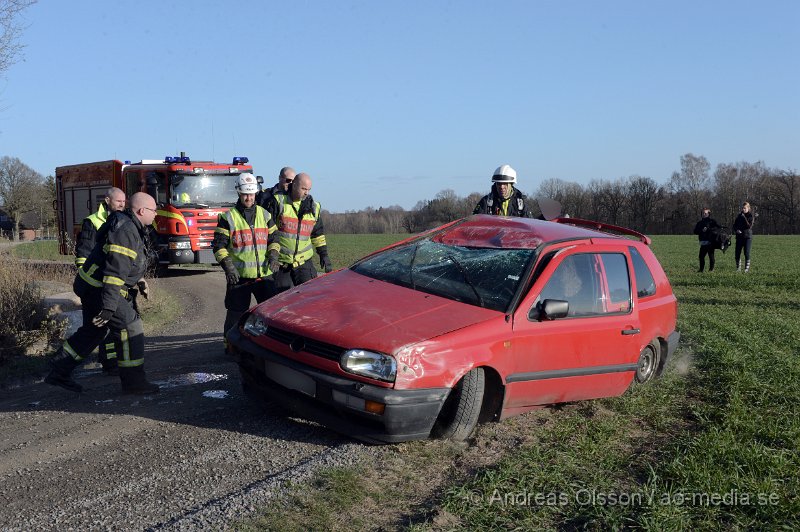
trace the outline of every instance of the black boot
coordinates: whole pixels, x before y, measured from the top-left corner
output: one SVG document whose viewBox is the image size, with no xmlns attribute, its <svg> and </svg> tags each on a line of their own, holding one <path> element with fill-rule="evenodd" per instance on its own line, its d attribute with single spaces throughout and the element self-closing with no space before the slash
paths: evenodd
<svg viewBox="0 0 800 532">
<path fill-rule="evenodd" d="M 139 394 L 141 395 L 157 393 L 160 391 L 160 387 L 156 384 L 147 381 L 143 366 L 139 366 L 130 368 L 120 367 L 119 372 L 122 384 L 122 392 L 128 394 Z"/>
<path fill-rule="evenodd" d="M 49 374 L 45 377 L 44 382 L 52 385 L 59 386 L 67 390 L 79 393 L 83 391 L 83 387 L 72 379 L 72 372 L 74 368 L 80 365 L 80 361 L 75 360 L 71 355 L 64 351 L 62 346 L 57 352 L 55 356 L 50 362 L 52 369 Z"/>
<path fill-rule="evenodd" d="M 117 360 L 116 358 L 112 358 L 101 361 L 103 375 L 110 376 L 119 376 L 119 370 Z"/>
</svg>

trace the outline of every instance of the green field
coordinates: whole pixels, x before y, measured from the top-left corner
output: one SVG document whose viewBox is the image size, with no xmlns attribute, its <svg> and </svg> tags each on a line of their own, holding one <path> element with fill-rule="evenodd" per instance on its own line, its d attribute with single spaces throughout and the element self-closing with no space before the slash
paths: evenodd
<svg viewBox="0 0 800 532">
<path fill-rule="evenodd" d="M 697 274 L 697 239 L 692 236 L 656 236 L 652 245 L 671 281 L 678 300 L 682 344 L 663 378 L 649 386 L 633 389 L 619 398 L 582 402 L 545 410 L 539 417 L 523 416 L 502 423 L 513 443 L 503 443 L 500 458 L 478 468 L 474 458 L 493 446 L 495 425 L 482 426 L 471 446 L 462 450 L 444 442 L 414 442 L 386 448 L 385 462 L 323 472 L 313 482 L 297 486 L 286 504 L 267 508 L 265 518 L 243 524 L 244 528 L 349 529 L 409 527 L 415 529 L 561 529 L 590 528 L 799 530 L 800 526 L 800 263 L 800 236 L 755 236 L 752 269 L 748 274 L 735 272 L 733 250 L 718 254 L 714 273 Z M 346 266 L 364 254 L 400 239 L 405 235 L 330 235 L 327 242 L 335 267 Z M 446 480 L 421 501 L 419 494 L 441 468 Z"/>
<path fill-rule="evenodd" d="M 279 526 L 297 529 L 375 528 L 450 529 L 621 529 L 799 529 L 800 523 L 800 305 L 800 236 L 755 236 L 751 273 L 736 273 L 732 250 L 718 254 L 714 273 L 697 274 L 697 239 L 692 236 L 656 236 L 652 246 L 669 276 L 679 302 L 679 326 L 683 342 L 662 379 L 617 398 L 578 403 L 543 411 L 542 416 L 514 418 L 505 422 L 518 444 L 507 445 L 503 457 L 487 466 L 463 471 L 467 456 L 481 455 L 480 447 L 492 448 L 492 426 L 481 426 L 472 448 L 454 451 L 445 442 L 414 442 L 391 448 L 384 464 L 323 472 L 312 484 L 298 487 L 286 505 L 268 510 L 264 518 L 243 525 L 249 530 Z M 379 244 L 358 236 L 329 237 L 331 252 L 354 258 Z M 418 493 L 441 467 L 449 471 L 446 482 L 422 502 Z"/>
</svg>

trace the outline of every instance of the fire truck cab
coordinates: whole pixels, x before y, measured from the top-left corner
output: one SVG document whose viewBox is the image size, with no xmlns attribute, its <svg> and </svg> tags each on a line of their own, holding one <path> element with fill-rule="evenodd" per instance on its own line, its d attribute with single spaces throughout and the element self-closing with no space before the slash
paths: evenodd
<svg viewBox="0 0 800 532">
<path fill-rule="evenodd" d="M 168 156 L 161 160 L 145 160 L 135 163 L 113 160 L 56 167 L 56 208 L 58 215 L 61 254 L 72 254 L 74 243 L 84 218 L 95 212 L 110 187 L 117 187 L 123 190 L 128 198 L 136 192 L 146 192 L 156 199 L 157 213 L 154 223 L 154 243 L 160 264 L 215 263 L 211 245 L 218 214 L 225 212 L 236 203 L 238 196 L 234 187 L 237 176 L 241 173 L 253 171 L 246 157 L 234 157 L 231 164 L 192 160 L 182 152 L 180 156 Z"/>
</svg>

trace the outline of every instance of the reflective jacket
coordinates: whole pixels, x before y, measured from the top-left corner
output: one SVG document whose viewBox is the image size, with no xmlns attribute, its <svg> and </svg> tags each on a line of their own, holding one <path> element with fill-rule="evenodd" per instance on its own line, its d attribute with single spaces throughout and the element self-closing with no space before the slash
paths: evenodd
<svg viewBox="0 0 800 532">
<path fill-rule="evenodd" d="M 81 229 L 77 238 L 75 250 L 76 256 L 75 261 L 75 265 L 79 267 L 84 263 L 91 253 L 96 243 L 97 232 L 103 224 L 108 218 L 109 212 L 105 202 L 101 202 L 96 213 L 84 218 Z"/>
<path fill-rule="evenodd" d="M 82 266 L 78 270 L 78 277 L 83 283 L 101 290 L 102 304 L 103 309 L 115 311 L 121 298 L 128 298 L 128 289 L 132 287 L 144 276 L 148 263 L 146 250 L 149 245 L 146 229 L 129 208 L 121 212 L 113 212 L 97 233 L 97 244 Z"/>
<path fill-rule="evenodd" d="M 270 236 L 277 230 L 269 212 L 257 205 L 250 209 L 245 209 L 239 201 L 236 206 L 227 212 L 219 215 L 214 239 L 212 246 L 216 260 L 220 263 L 227 258 L 231 259 L 241 278 L 246 279 L 255 279 L 266 276 L 271 275 L 268 265 L 268 255 Z M 277 243 L 272 248 L 277 250 Z"/>
<path fill-rule="evenodd" d="M 491 193 L 483 197 L 475 207 L 473 214 L 484 214 L 523 217 L 532 217 L 525 203 L 525 196 L 514 187 L 508 199 L 504 199 L 498 194 L 495 186 L 493 184 Z"/>
<path fill-rule="evenodd" d="M 283 265 L 294 267 L 300 266 L 312 258 L 316 247 L 321 256 L 327 253 L 323 225 L 320 219 L 321 205 L 310 196 L 299 202 L 292 202 L 288 194 L 278 194 L 273 196 L 272 208 L 278 228 L 276 235 L 276 241 L 280 246 L 279 262 Z"/>
</svg>

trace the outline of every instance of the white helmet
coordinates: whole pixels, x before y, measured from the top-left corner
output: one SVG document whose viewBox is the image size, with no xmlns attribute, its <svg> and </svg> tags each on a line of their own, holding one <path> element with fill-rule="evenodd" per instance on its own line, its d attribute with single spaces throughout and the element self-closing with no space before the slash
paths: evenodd
<svg viewBox="0 0 800 532">
<path fill-rule="evenodd" d="M 238 177 L 236 181 L 235 187 L 238 193 L 243 194 L 254 194 L 258 192 L 258 183 L 256 177 L 251 173 L 241 173 Z"/>
<path fill-rule="evenodd" d="M 502 165 L 496 169 L 492 177 L 492 181 L 496 183 L 516 183 L 516 172 L 511 166 L 507 165 Z"/>
</svg>

